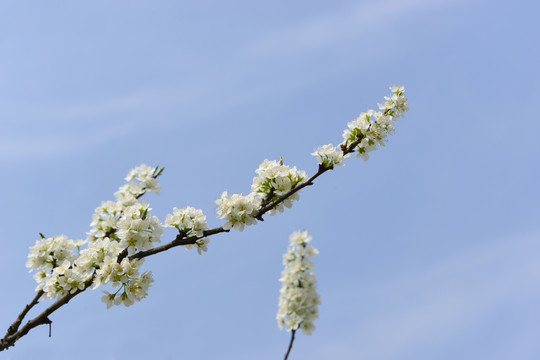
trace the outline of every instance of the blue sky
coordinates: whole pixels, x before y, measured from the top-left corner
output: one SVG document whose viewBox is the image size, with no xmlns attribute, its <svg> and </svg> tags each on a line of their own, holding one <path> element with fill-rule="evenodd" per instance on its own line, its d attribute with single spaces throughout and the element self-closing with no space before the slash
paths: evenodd
<svg viewBox="0 0 540 360">
<path fill-rule="evenodd" d="M 33 295 L 35 284 L 25 265 L 28 250 L 40 233 L 84 239 L 95 206 L 111 198 L 129 169 L 141 163 L 165 165 L 161 195 L 146 197 L 161 220 L 174 207 L 194 206 L 206 212 L 210 226 L 219 226 L 214 201 L 222 191 L 247 193 L 258 164 L 265 159 L 280 159 L 313 174 L 317 166 L 310 153 L 321 144 L 339 143 L 345 125 L 363 110 L 375 107 L 393 83 L 404 84 L 411 108 L 386 146 L 373 154 L 368 162 L 353 158 L 303 191 L 293 208 L 246 230 L 215 236 L 203 257 L 179 248 L 148 259 L 143 268 L 154 272 L 155 281 L 147 299 L 131 307 L 106 310 L 99 291 L 86 291 L 52 316 L 52 338 L 45 327 L 35 329 L 7 352 L 0 353 L 0 359 L 120 359 L 282 359 L 290 334 L 278 330 L 275 323 L 282 255 L 292 230 L 308 229 L 320 254 L 314 259 L 322 303 L 313 336 L 298 335 L 291 359 L 491 359 L 538 359 L 540 355 L 540 247 L 539 204 L 540 147 L 537 108 L 540 104 L 539 5 L 533 1 L 382 0 L 307 2 L 54 1 L 0 2 L 0 159 L 3 194 L 0 221 L 3 231 L 0 270 L 2 281 L 0 323 L 6 329 Z M 165 232 L 163 241 L 174 238 L 174 232 Z"/>
</svg>

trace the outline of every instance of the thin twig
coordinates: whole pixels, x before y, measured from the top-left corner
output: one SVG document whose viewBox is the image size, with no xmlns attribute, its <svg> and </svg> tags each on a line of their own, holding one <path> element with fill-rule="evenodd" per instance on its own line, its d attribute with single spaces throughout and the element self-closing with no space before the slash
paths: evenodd
<svg viewBox="0 0 540 360">
<path fill-rule="evenodd" d="M 291 332 L 291 337 L 289 345 L 286 353 L 284 357 L 284 360 L 287 360 L 293 345 L 293 341 L 294 343 L 296 329 L 293 329 Z"/>
</svg>

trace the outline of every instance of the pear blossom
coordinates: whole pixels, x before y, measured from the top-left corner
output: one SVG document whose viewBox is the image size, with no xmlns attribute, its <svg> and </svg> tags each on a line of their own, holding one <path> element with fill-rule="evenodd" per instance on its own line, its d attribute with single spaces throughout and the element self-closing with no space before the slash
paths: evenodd
<svg viewBox="0 0 540 360">
<path fill-rule="evenodd" d="M 149 211 L 152 210 L 145 201 L 139 202 L 138 200 L 135 204 L 124 209 L 123 214 L 117 225 L 118 227 L 116 233 L 122 248 L 127 248 L 129 255 L 133 254 L 137 251 L 142 251 L 147 250 L 153 247 L 154 243 L 159 242 L 162 232 L 162 227 L 157 217 L 150 215 Z"/>
<path fill-rule="evenodd" d="M 107 305 L 107 309 L 111 308 L 113 304 L 116 305 L 124 304 L 124 306 L 128 307 L 132 305 L 137 301 L 140 301 L 148 295 L 148 290 L 154 280 L 151 271 L 148 271 L 137 277 L 133 277 L 126 281 L 114 294 L 106 290 L 103 291 L 104 294 L 101 299 Z"/>
<path fill-rule="evenodd" d="M 124 293 L 119 295 L 121 299 L 113 298 L 115 303 L 119 301 L 127 305 L 146 296 L 146 292 L 152 281 L 150 272 L 139 275 L 139 269 L 144 260 L 130 260 L 125 256 L 119 263 L 120 255 L 126 248 L 128 254 L 149 249 L 160 240 L 162 228 L 158 218 L 150 214 L 150 207 L 146 202 L 137 200 L 147 191 L 159 192 L 159 185 L 156 179 L 164 169 L 157 167 L 153 168 L 143 164 L 129 172 L 126 178 L 127 184 L 122 185 L 115 194 L 117 201 L 106 201 L 96 208 L 92 217 L 91 228 L 86 241 L 69 239 L 63 235 L 38 240 L 30 249 L 26 266 L 36 271 L 34 278 L 38 284 L 36 291 L 44 290 L 43 298 L 51 299 L 84 289 L 91 278 L 93 289 L 110 282 L 115 287 L 122 287 Z M 196 244 L 198 251 L 206 251 L 207 240 Z M 82 250 L 81 246 L 86 243 L 87 247 Z"/>
<path fill-rule="evenodd" d="M 335 147 L 331 144 L 327 144 L 319 147 L 316 151 L 310 155 L 316 156 L 318 163 L 326 167 L 340 166 L 344 166 L 342 162 L 344 158 L 343 151 L 340 149 Z"/>
<path fill-rule="evenodd" d="M 255 217 L 260 207 L 261 200 L 258 196 L 257 198 L 253 192 L 245 196 L 241 194 L 233 194 L 229 196 L 226 190 L 215 202 L 217 206 L 216 212 L 219 218 L 226 220 L 226 223 L 222 226 L 226 230 L 233 228 L 239 231 L 243 231 L 245 225 L 253 225 L 257 223 Z"/>
<path fill-rule="evenodd" d="M 75 250 L 79 248 L 84 243 L 81 241 L 75 241 L 66 237 L 65 234 L 53 237 L 47 238 L 44 237 L 36 242 L 29 250 L 28 259 L 26 266 L 34 270 L 42 271 L 46 272 L 55 268 L 67 260 L 69 262 L 74 261 L 76 257 Z"/>
<path fill-rule="evenodd" d="M 259 166 L 256 172 L 258 176 L 253 178 L 251 187 L 252 191 L 267 201 L 272 201 L 276 200 L 296 186 L 306 177 L 306 172 L 295 167 L 291 167 L 283 165 L 282 161 L 269 160 L 265 159 Z M 267 213 L 274 215 L 276 211 L 283 212 L 285 207 L 288 208 L 292 207 L 292 201 L 300 199 L 298 192 L 291 195 L 286 199 L 278 204 Z"/>
<path fill-rule="evenodd" d="M 107 237 L 102 239 L 98 239 L 89 243 L 87 248 L 82 250 L 79 256 L 74 263 L 78 271 L 87 273 L 88 274 L 93 274 L 94 270 L 99 269 L 105 263 L 105 259 L 117 259 L 123 249 L 117 240 L 112 240 Z M 94 289 L 98 287 L 101 282 L 98 276 L 94 281 Z"/>
<path fill-rule="evenodd" d="M 154 281 L 151 271 L 147 271 L 140 276 L 132 279 L 127 283 L 125 287 L 125 291 L 128 301 L 124 300 L 125 306 L 129 306 L 135 302 L 135 301 L 139 301 L 146 297 L 149 294 L 147 292 L 149 288 Z"/>
<path fill-rule="evenodd" d="M 347 146 L 359 140 L 361 141 L 356 145 L 357 157 L 361 157 L 366 162 L 369 158 L 369 153 L 375 150 L 380 146 L 384 146 L 386 142 L 386 136 L 395 132 L 394 124 L 396 120 L 404 115 L 404 112 L 409 110 L 407 99 L 404 95 L 404 86 L 393 85 L 390 89 L 392 92 L 392 96 L 385 96 L 385 102 L 378 105 L 380 111 L 370 110 L 363 112 L 355 119 L 349 123 L 343 133 L 344 145 Z"/>
<path fill-rule="evenodd" d="M 183 247 L 187 250 L 192 250 L 190 249 L 196 248 L 199 255 L 203 254 L 201 253 L 203 252 L 207 252 L 208 248 L 208 246 L 207 246 L 211 239 L 207 238 L 203 238 L 198 240 L 193 244 L 188 244 Z"/>
<path fill-rule="evenodd" d="M 403 94 L 405 90 L 403 85 L 392 85 L 390 88 L 392 95 L 390 96 L 385 96 L 385 103 L 379 104 L 379 109 L 384 111 L 393 117 L 396 118 L 403 116 L 405 112 L 409 110 L 407 99 Z"/>
<path fill-rule="evenodd" d="M 317 292 L 316 280 L 313 263 L 309 259 L 317 254 L 318 250 L 309 244 L 312 238 L 307 231 L 298 231 L 291 234 L 289 238 L 290 244 L 288 250 L 283 256 L 283 264 L 285 267 L 281 275 L 280 282 L 282 283 L 280 291 L 279 306 L 276 318 L 280 329 L 285 326 L 287 331 L 295 330 L 300 328 L 304 334 L 309 335 L 315 328 L 313 322 L 318 316 L 318 306 L 320 303 L 320 298 Z"/>
<path fill-rule="evenodd" d="M 118 222 L 123 213 L 124 208 L 119 202 L 107 201 L 103 201 L 100 206 L 96 208 L 92 216 L 91 229 L 87 234 L 88 240 L 93 241 L 107 237 L 111 237 L 116 238 L 114 234 L 116 230 Z M 133 203 L 137 202 L 135 198 Z"/>
<path fill-rule="evenodd" d="M 163 170 L 163 168 L 159 169 L 159 167 L 152 167 L 145 164 L 141 164 L 141 165 L 129 171 L 125 178 L 126 181 L 137 180 L 139 183 L 140 188 L 146 191 L 152 191 L 159 195 L 160 190 L 160 186 L 156 178 Z"/>
<path fill-rule="evenodd" d="M 63 296 L 69 293 L 73 293 L 80 290 L 84 290 L 86 286 L 86 282 L 92 275 L 84 273 L 73 267 L 72 263 L 65 259 L 61 264 L 53 269 L 49 272 L 38 272 L 34 278 L 38 283 L 35 291 L 43 290 L 44 293 L 42 299 L 47 298 L 54 299 L 58 296 Z"/>
<path fill-rule="evenodd" d="M 251 187 L 252 191 L 260 194 L 267 195 L 271 193 L 279 196 L 290 190 L 306 177 L 306 172 L 295 167 L 291 168 L 289 166 L 283 165 L 281 161 L 280 162 L 273 160 L 272 161 L 265 159 L 259 166 L 256 172 L 258 176 L 254 178 Z"/>
<path fill-rule="evenodd" d="M 167 227 L 174 227 L 178 229 L 178 231 L 183 232 L 187 235 L 191 235 L 192 234 L 198 237 L 203 237 L 204 231 L 208 229 L 208 225 L 206 221 L 206 217 L 201 210 L 189 206 L 183 209 L 173 208 L 173 214 L 168 214 L 165 219 L 164 224 Z"/>
</svg>

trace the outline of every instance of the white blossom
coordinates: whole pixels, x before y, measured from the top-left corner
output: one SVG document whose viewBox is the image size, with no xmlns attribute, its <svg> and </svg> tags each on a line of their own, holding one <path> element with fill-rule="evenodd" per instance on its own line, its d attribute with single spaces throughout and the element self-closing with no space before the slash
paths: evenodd
<svg viewBox="0 0 540 360">
<path fill-rule="evenodd" d="M 113 287 L 119 287 L 124 290 L 118 297 L 112 296 L 111 301 L 128 305 L 145 297 L 148 287 L 153 280 L 149 271 L 140 276 L 139 269 L 144 260 L 132 260 L 124 256 L 119 263 L 120 255 L 126 248 L 128 254 L 149 249 L 160 240 L 162 228 L 158 218 L 150 214 L 150 206 L 145 202 L 137 199 L 147 191 L 159 192 L 159 185 L 156 179 L 164 169 L 157 167 L 153 168 L 143 164 L 129 172 L 126 178 L 127 183 L 121 186 L 115 194 L 116 202 L 110 201 L 102 202 L 93 214 L 87 241 L 73 241 L 62 235 L 38 240 L 30 249 L 26 266 L 36 271 L 34 278 L 38 284 L 36 291 L 43 290 L 43 297 L 52 299 L 84 289 L 91 279 L 94 290 L 102 284 L 112 283 Z M 199 251 L 206 251 L 208 241 L 200 241 L 195 245 Z M 205 226 L 198 222 L 192 231 L 197 232 Z M 85 249 L 80 249 L 84 243 L 88 244 Z"/>
<path fill-rule="evenodd" d="M 204 233 L 209 227 L 206 221 L 206 217 L 201 210 L 189 206 L 183 209 L 173 208 L 173 214 L 168 214 L 165 219 L 164 224 L 167 227 L 174 227 L 178 229 L 178 231 L 183 232 L 188 236 L 193 234 L 198 237 L 203 237 Z"/>
<path fill-rule="evenodd" d="M 281 195 L 290 190 L 306 177 L 305 171 L 299 170 L 295 167 L 292 168 L 277 161 L 273 160 L 272 161 L 265 159 L 259 166 L 256 172 L 258 176 L 254 178 L 250 189 L 254 192 L 265 195 L 272 193 L 276 195 Z"/>
<path fill-rule="evenodd" d="M 103 201 L 100 206 L 96 208 L 92 217 L 91 228 L 87 235 L 89 241 L 94 241 L 108 237 L 115 237 L 114 233 L 116 230 L 118 221 L 123 214 L 124 206 L 122 206 L 120 202 Z M 133 203 L 136 203 L 136 199 L 133 197 Z"/>
<path fill-rule="evenodd" d="M 138 198 L 143 192 L 143 188 L 138 184 L 134 182 L 130 182 L 130 183 L 122 185 L 114 195 L 117 200 L 118 204 L 122 207 L 127 207 L 132 205 L 136 203 Z"/>
<path fill-rule="evenodd" d="M 159 195 L 160 190 L 160 186 L 156 178 L 159 171 L 159 167 L 151 167 L 145 164 L 143 164 L 129 171 L 125 179 L 126 181 L 137 180 L 141 189 L 145 191 L 152 191 Z"/>
<path fill-rule="evenodd" d="M 409 110 L 407 99 L 403 94 L 405 90 L 403 85 L 393 85 L 389 88 L 392 92 L 392 96 L 385 96 L 385 103 L 379 104 L 379 109 L 387 113 L 393 117 L 396 118 L 403 116 L 405 112 Z"/>
<path fill-rule="evenodd" d="M 240 231 L 243 231 L 245 225 L 252 225 L 258 223 L 255 218 L 261 203 L 260 198 L 256 197 L 254 193 L 251 193 L 245 196 L 241 194 L 232 194 L 230 198 L 226 190 L 216 201 L 217 207 L 216 211 L 219 218 L 226 220 L 226 223 L 222 226 L 226 230 L 233 228 Z"/>
<path fill-rule="evenodd" d="M 327 144 L 319 147 L 316 151 L 310 155 L 316 156 L 318 163 L 326 167 L 343 166 L 342 162 L 344 158 L 343 151 L 340 149 L 335 147 L 331 144 Z"/>
<path fill-rule="evenodd" d="M 104 267 L 106 263 L 112 260 L 116 261 L 123 249 L 117 241 L 109 238 L 104 238 L 90 242 L 87 248 L 81 251 L 80 256 L 75 261 L 75 265 L 78 272 L 86 274 L 87 278 L 93 275 L 94 271 Z M 96 289 L 101 283 L 101 276 L 95 276 L 93 283 L 93 289 Z"/>
<path fill-rule="evenodd" d="M 279 306 L 276 318 L 280 329 L 285 325 L 287 331 L 295 330 L 301 327 L 303 334 L 310 335 L 315 328 L 313 322 L 318 316 L 318 306 L 320 303 L 320 298 L 317 292 L 316 280 L 313 263 L 309 259 L 318 253 L 318 250 L 309 244 L 312 239 L 307 231 L 298 231 L 291 234 L 289 238 L 290 244 L 288 250 L 283 256 L 283 263 L 285 267 L 281 275 L 280 282 L 282 283 L 280 291 Z"/>
<path fill-rule="evenodd" d="M 265 159 L 259 166 L 256 172 L 258 176 L 253 178 L 251 187 L 252 191 L 261 197 L 266 200 L 272 201 L 276 200 L 296 186 L 306 177 L 306 172 L 295 167 L 290 167 L 282 164 L 282 161 L 269 160 Z M 299 200 L 299 193 L 297 192 L 278 204 L 267 213 L 274 215 L 276 211 L 283 212 L 285 207 L 290 209 L 293 200 Z"/>
<path fill-rule="evenodd" d="M 127 248 L 129 255 L 133 254 L 137 251 L 142 251 L 147 250 L 153 247 L 154 243 L 159 242 L 162 232 L 162 228 L 158 218 L 148 213 L 151 209 L 146 201 L 137 202 L 133 205 L 128 207 L 124 210 L 121 218 L 118 222 L 118 227 L 116 233 L 122 248 Z"/>
<path fill-rule="evenodd" d="M 184 245 L 184 246 L 186 250 L 190 250 L 194 248 L 195 247 L 196 248 L 199 255 L 203 254 L 201 253 L 203 252 L 207 252 L 208 248 L 208 246 L 207 246 L 210 241 L 210 239 L 208 238 L 203 238 L 199 240 L 197 240 L 194 244 L 190 244 Z"/>
<path fill-rule="evenodd" d="M 114 293 L 104 290 L 101 300 L 107 304 L 107 310 L 113 305 L 118 305 L 123 304 L 128 307 L 141 300 L 147 296 L 147 291 L 153 282 L 152 271 L 148 271 L 137 277 L 132 277 L 124 283 L 120 289 Z"/>
<path fill-rule="evenodd" d="M 113 287 L 118 287 L 127 283 L 131 279 L 139 277 L 139 269 L 144 262 L 144 259 L 136 260 L 138 259 L 131 260 L 127 257 L 123 258 L 119 264 L 117 257 L 111 257 L 107 256 L 104 261 L 96 272 L 96 277 L 101 284 L 112 283 Z"/>
<path fill-rule="evenodd" d="M 139 277 L 133 279 L 127 284 L 125 288 L 125 292 L 130 303 L 133 304 L 134 301 L 139 301 L 147 296 L 147 292 L 149 288 L 154 281 L 151 271 L 147 271 Z M 131 306 L 125 299 L 123 303 L 127 306 Z"/>
<path fill-rule="evenodd" d="M 403 116 L 404 112 L 409 110 L 407 99 L 404 95 L 404 86 L 393 85 L 391 88 L 392 96 L 385 96 L 385 102 L 379 106 L 380 111 L 369 110 L 360 114 L 357 118 L 348 123 L 348 128 L 343 131 L 344 145 L 348 146 L 352 143 L 360 141 L 356 146 L 357 156 L 367 161 L 369 158 L 369 153 L 375 150 L 380 146 L 385 145 L 387 135 L 393 133 L 395 129 L 394 124 L 398 117 Z"/>
<path fill-rule="evenodd" d="M 77 256 L 74 249 L 78 249 L 83 243 L 82 241 L 75 241 L 66 237 L 65 234 L 53 237 L 40 239 L 29 249 L 28 260 L 26 264 L 27 267 L 31 268 L 30 271 L 35 270 L 46 272 L 58 266 L 66 260 L 70 262 L 74 261 Z"/>
</svg>

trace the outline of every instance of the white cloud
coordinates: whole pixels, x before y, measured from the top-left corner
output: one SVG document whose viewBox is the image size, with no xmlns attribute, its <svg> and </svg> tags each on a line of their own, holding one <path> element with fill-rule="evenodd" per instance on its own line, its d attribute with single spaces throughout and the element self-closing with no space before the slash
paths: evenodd
<svg viewBox="0 0 540 360">
<path fill-rule="evenodd" d="M 380 31 L 380 27 L 385 27 L 398 18 L 408 18 L 408 12 L 415 11 L 419 9 L 432 9 L 448 4 L 455 5 L 459 1 L 441 0 L 388 0 L 364 2 L 353 8 L 347 9 L 310 18 L 299 24 L 295 24 L 269 35 L 262 39 L 251 50 L 256 53 L 279 55 L 299 51 L 324 48 L 339 42 L 349 40 L 360 36 L 368 31 Z"/>
</svg>

